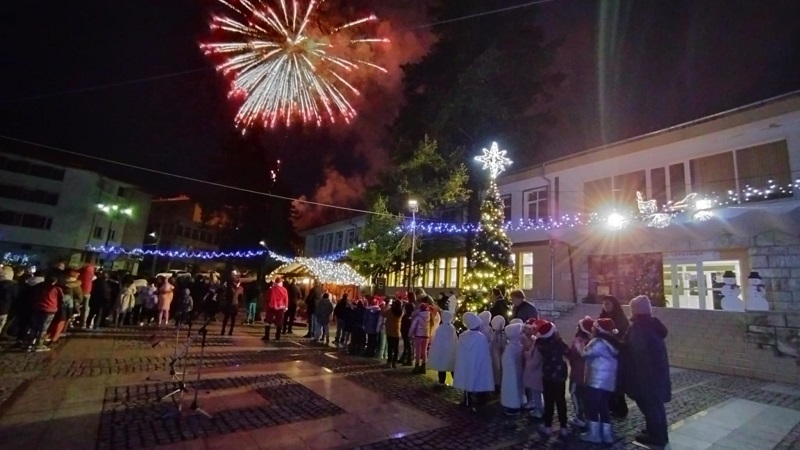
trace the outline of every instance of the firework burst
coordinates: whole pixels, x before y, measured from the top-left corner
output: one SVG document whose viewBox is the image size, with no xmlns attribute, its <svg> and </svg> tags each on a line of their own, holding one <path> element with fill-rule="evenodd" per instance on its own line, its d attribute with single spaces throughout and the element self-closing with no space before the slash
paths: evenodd
<svg viewBox="0 0 800 450">
<path fill-rule="evenodd" d="M 353 73 L 361 68 L 386 72 L 384 68 L 358 57 L 364 54 L 358 47 L 387 43 L 388 39 L 357 35 L 355 30 L 378 19 L 372 15 L 328 29 L 323 25 L 323 17 L 319 17 L 319 6 L 325 0 L 219 0 L 235 17 L 213 16 L 211 29 L 226 35 L 225 41 L 201 44 L 201 48 L 208 55 L 221 57 L 223 61 L 217 67 L 218 71 L 233 78 L 229 97 L 242 97 L 243 101 L 236 116 L 236 123 L 245 129 L 261 123 L 268 126 L 284 123 L 289 126 L 295 119 L 307 123 L 335 122 L 339 117 L 348 122 L 356 115 L 356 111 L 348 99 L 349 95 L 361 95 L 351 81 Z"/>
</svg>

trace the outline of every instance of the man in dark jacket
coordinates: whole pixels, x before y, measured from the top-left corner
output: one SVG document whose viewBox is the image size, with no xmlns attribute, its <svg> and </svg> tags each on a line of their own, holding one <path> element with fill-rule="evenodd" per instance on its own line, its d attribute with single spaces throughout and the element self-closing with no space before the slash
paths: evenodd
<svg viewBox="0 0 800 450">
<path fill-rule="evenodd" d="M 639 296 L 630 301 L 631 315 L 631 324 L 624 339 L 624 350 L 622 354 L 622 370 L 626 394 L 635 401 L 645 418 L 646 431 L 636 437 L 636 441 L 645 445 L 663 447 L 668 444 L 668 423 L 664 404 L 671 401 L 671 383 L 667 350 L 664 340 L 667 335 L 667 329 L 658 319 L 652 316 L 652 310 L 649 298 L 645 296 Z"/>
<path fill-rule="evenodd" d="M 507 300 L 503 296 L 499 289 L 495 288 L 496 289 L 492 289 L 492 294 L 494 299 L 493 304 L 490 310 L 492 317 L 498 316 L 502 316 L 508 321 L 508 316 L 509 306 Z"/>
<path fill-rule="evenodd" d="M 226 283 L 224 291 L 224 297 L 222 305 L 222 310 L 224 314 L 220 336 L 225 334 L 226 325 L 230 320 L 230 326 L 228 335 L 232 336 L 233 331 L 240 304 L 244 302 L 244 289 L 238 272 L 234 271 L 230 280 Z"/>
<path fill-rule="evenodd" d="M 290 279 L 288 284 L 286 287 L 289 298 L 288 308 L 284 316 L 283 331 L 284 334 L 288 333 L 292 333 L 292 329 L 296 314 L 298 304 L 302 296 L 302 294 L 294 279 Z"/>
<path fill-rule="evenodd" d="M 94 319 L 93 329 L 100 329 L 103 320 L 110 310 L 112 303 L 112 294 L 111 287 L 108 280 L 109 276 L 108 272 L 104 271 L 97 274 L 97 278 L 93 281 L 91 293 L 89 300 L 89 312 L 85 323 L 84 328 L 88 329 Z"/>
<path fill-rule="evenodd" d="M 308 332 L 304 337 L 313 339 L 316 326 L 315 314 L 316 304 L 322 296 L 321 288 L 315 280 L 314 285 L 310 290 L 305 300 L 306 308 L 306 315 L 308 324 Z"/>
<path fill-rule="evenodd" d="M 523 291 L 519 290 L 515 290 L 511 292 L 511 298 L 513 306 L 512 316 L 511 319 L 519 318 L 524 322 L 526 322 L 530 319 L 539 319 L 539 313 L 536 307 L 531 303 L 527 302 Z"/>
</svg>

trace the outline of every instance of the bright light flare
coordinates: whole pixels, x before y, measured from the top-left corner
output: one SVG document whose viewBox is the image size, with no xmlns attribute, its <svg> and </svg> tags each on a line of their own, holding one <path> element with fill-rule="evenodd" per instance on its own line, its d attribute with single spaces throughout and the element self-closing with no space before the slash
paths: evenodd
<svg viewBox="0 0 800 450">
<path fill-rule="evenodd" d="M 606 222 L 608 227 L 613 230 L 617 230 L 622 228 L 626 225 L 627 221 L 626 217 L 621 214 L 616 212 L 612 212 L 608 217 Z"/>
<path fill-rule="evenodd" d="M 386 73 L 385 68 L 363 59 L 368 52 L 360 51 L 365 47 L 388 43 L 388 39 L 355 34 L 359 26 L 379 20 L 374 15 L 351 21 L 337 27 L 328 26 L 319 12 L 320 0 L 217 0 L 232 13 L 232 17 L 213 15 L 210 28 L 225 36 L 226 40 L 199 45 L 206 55 L 222 59 L 216 71 L 233 78 L 228 97 L 241 99 L 242 103 L 235 119 L 238 125 L 244 129 L 260 124 L 272 127 L 279 123 L 289 125 L 296 120 L 306 123 L 336 122 L 338 118 L 348 122 L 356 116 L 356 111 L 348 99 L 348 95 L 360 95 L 352 80 L 353 73 L 360 69 L 374 69 Z"/>
</svg>

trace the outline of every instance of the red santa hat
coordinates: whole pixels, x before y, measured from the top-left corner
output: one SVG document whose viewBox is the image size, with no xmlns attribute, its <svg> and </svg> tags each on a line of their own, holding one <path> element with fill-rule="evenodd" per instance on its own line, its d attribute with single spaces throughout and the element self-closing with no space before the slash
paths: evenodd
<svg viewBox="0 0 800 450">
<path fill-rule="evenodd" d="M 591 334 L 593 328 L 595 323 L 594 319 L 593 319 L 589 316 L 585 316 L 585 318 L 584 318 L 578 322 L 578 328 L 583 332 L 587 334 Z"/>
<path fill-rule="evenodd" d="M 602 333 L 614 335 L 618 333 L 618 332 L 612 319 L 606 318 L 601 318 L 594 322 L 594 329 L 595 329 Z"/>
<path fill-rule="evenodd" d="M 555 335 L 556 330 L 556 326 L 552 322 L 541 320 L 543 321 L 537 321 L 536 326 L 536 336 L 540 338 L 549 338 Z"/>
</svg>

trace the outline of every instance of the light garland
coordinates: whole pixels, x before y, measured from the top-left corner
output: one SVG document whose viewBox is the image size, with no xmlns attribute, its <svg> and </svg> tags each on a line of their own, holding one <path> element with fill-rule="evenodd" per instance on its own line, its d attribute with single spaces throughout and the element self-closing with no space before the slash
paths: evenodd
<svg viewBox="0 0 800 450">
<path fill-rule="evenodd" d="M 280 275 L 285 274 L 288 269 L 294 265 L 298 265 L 306 267 L 316 279 L 325 284 L 351 285 L 362 286 L 369 284 L 367 279 L 356 272 L 353 268 L 346 264 L 318 258 L 308 258 L 304 257 L 288 258 L 281 259 L 284 264 L 269 275 Z"/>
<path fill-rule="evenodd" d="M 205 251 L 165 250 L 135 248 L 137 249 L 125 249 L 120 247 L 90 246 L 86 246 L 87 250 L 98 253 L 109 254 L 121 254 L 129 256 L 153 256 L 175 258 L 200 259 L 209 259 L 230 258 L 245 259 L 263 256 L 268 253 L 274 254 L 266 249 L 261 249 L 231 252 Z"/>
</svg>

